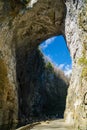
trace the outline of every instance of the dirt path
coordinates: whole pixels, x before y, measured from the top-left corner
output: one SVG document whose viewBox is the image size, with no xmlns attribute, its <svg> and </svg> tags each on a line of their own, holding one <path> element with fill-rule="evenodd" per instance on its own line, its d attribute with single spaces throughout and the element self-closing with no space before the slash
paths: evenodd
<svg viewBox="0 0 87 130">
<path fill-rule="evenodd" d="M 22 127 L 19 129 L 16 130 L 74 130 L 73 126 L 70 125 L 65 123 L 63 120 L 52 120 L 54 121 L 49 121 L 41 122 L 36 125 L 30 125 L 32 126 L 28 125 L 24 127 Z"/>
</svg>

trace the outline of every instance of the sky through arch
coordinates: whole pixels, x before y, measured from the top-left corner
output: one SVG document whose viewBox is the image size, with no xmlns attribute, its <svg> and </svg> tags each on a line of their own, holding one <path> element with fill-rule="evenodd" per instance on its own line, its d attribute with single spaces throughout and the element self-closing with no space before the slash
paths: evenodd
<svg viewBox="0 0 87 130">
<path fill-rule="evenodd" d="M 66 75 L 70 75 L 72 71 L 72 61 L 69 50 L 68 50 L 65 39 L 64 38 L 61 34 L 60 36 L 55 36 L 46 40 L 45 41 L 41 43 L 39 47 L 41 51 L 44 55 L 47 60 L 51 62 L 57 67 L 58 67 L 64 71 Z"/>
</svg>

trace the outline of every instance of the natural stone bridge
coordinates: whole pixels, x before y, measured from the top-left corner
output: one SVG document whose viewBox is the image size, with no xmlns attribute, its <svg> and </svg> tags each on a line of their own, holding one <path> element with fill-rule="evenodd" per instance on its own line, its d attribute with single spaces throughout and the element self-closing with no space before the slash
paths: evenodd
<svg viewBox="0 0 87 130">
<path fill-rule="evenodd" d="M 66 38 L 68 47 L 70 51 L 73 62 L 73 71 L 69 89 L 68 91 L 66 107 L 65 114 L 65 119 L 67 123 L 74 124 L 76 130 L 80 129 L 81 130 L 87 130 L 87 104 L 84 98 L 85 93 L 87 93 L 87 45 L 86 41 L 87 37 L 87 0 L 39 0 L 33 3 L 26 3 L 22 0 L 0 0 L 0 125 L 12 123 L 17 123 L 19 118 L 23 118 L 23 115 L 29 116 L 29 106 L 30 100 L 28 96 L 30 88 L 35 88 L 30 81 L 31 75 L 29 78 L 29 73 L 31 72 L 31 68 L 29 68 L 30 63 L 34 64 L 31 64 L 37 73 L 39 75 L 37 71 L 41 66 L 37 63 L 39 62 L 33 63 L 35 58 L 38 59 L 37 53 L 37 48 L 40 43 L 50 37 L 53 36 L 62 34 Z M 49 126 L 50 129 L 58 129 L 56 128 L 52 128 L 56 122 L 52 122 L 46 125 L 46 130 Z M 32 129 L 43 129 L 44 123 L 41 124 Z M 62 128 L 59 124 L 66 126 L 62 122 L 58 124 L 59 129 L 65 129 L 67 128 Z M 37 80 L 34 76 L 34 82 Z"/>
</svg>

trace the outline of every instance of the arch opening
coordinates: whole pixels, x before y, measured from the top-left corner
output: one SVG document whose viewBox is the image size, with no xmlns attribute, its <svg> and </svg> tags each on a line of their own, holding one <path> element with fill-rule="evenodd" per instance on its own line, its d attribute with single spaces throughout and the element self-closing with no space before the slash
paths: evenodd
<svg viewBox="0 0 87 130">
<path fill-rule="evenodd" d="M 66 105 L 66 101 L 67 91 L 69 84 L 69 77 L 66 78 L 65 74 L 69 76 L 71 71 L 71 59 L 68 59 L 68 63 L 64 64 L 65 63 L 63 60 L 67 59 L 67 54 L 69 58 L 70 56 L 70 55 L 68 50 L 64 39 L 62 35 L 58 36 L 60 37 L 56 36 L 51 38 L 42 43 L 32 51 L 25 51 L 24 47 L 22 48 L 16 48 L 16 58 L 17 62 L 16 66 L 17 78 L 18 85 L 19 105 L 19 124 L 24 125 L 29 123 L 38 121 L 43 120 L 51 119 L 56 118 L 63 118 L 64 112 Z M 49 44 L 50 47 L 49 52 L 53 53 L 53 59 L 50 59 L 48 55 L 46 56 L 43 55 L 44 49 L 46 49 Z M 65 57 L 66 58 L 62 57 L 58 58 L 58 51 L 61 52 L 59 56 L 62 56 L 62 53 Z M 62 46 L 64 46 L 64 48 L 62 52 L 62 50 Z M 65 53 L 63 53 L 64 49 L 65 51 Z M 47 52 L 49 51 L 44 50 Z M 61 48 L 58 47 L 61 46 Z M 55 59 L 55 61 L 52 60 Z M 52 62 L 52 63 L 49 62 L 53 61 Z M 58 62 L 59 60 L 60 64 Z M 62 69 L 63 71 L 60 70 Z M 62 37 L 62 41 L 61 39 Z M 59 43 L 58 41 L 59 39 Z M 51 41 L 51 45 L 50 43 Z"/>
<path fill-rule="evenodd" d="M 72 61 L 69 50 L 67 46 L 66 40 L 65 39 L 63 35 L 58 35 L 60 36 L 55 36 L 48 39 L 43 42 L 39 45 L 39 48 L 40 50 L 43 55 L 45 61 L 47 62 L 47 61 L 51 62 L 51 63 L 53 66 L 58 68 L 62 70 L 66 76 L 70 77 L 70 76 L 72 72 Z"/>
<path fill-rule="evenodd" d="M 42 53 L 45 64 L 45 83 L 45 88 L 47 99 L 44 110 L 44 113 L 47 114 L 48 117 L 53 118 L 62 118 L 64 117 L 64 113 L 66 105 L 67 90 L 68 90 L 70 80 L 72 72 L 72 61 L 69 50 L 68 49 L 67 44 L 63 35 L 59 35 L 61 36 L 55 36 L 48 39 L 43 42 L 39 45 L 39 49 L 41 52 Z"/>
</svg>

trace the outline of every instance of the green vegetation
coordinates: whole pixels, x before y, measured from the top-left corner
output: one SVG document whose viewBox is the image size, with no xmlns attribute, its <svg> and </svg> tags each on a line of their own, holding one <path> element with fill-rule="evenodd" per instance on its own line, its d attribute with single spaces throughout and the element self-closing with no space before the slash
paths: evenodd
<svg viewBox="0 0 87 130">
<path fill-rule="evenodd" d="M 83 67 L 82 74 L 81 76 L 86 78 L 87 80 L 87 66 L 85 67 Z"/>
<path fill-rule="evenodd" d="M 53 67 L 51 63 L 49 61 L 46 65 L 46 68 L 50 70 L 51 72 L 53 69 Z"/>
<path fill-rule="evenodd" d="M 87 59 L 85 57 L 81 57 L 78 61 L 79 64 L 82 65 L 87 65 Z"/>
<path fill-rule="evenodd" d="M 83 53 L 82 51 L 83 55 L 78 61 L 78 64 L 83 66 L 81 77 L 87 79 L 87 60 L 86 56 L 87 44 L 84 44 L 83 47 Z"/>
</svg>

